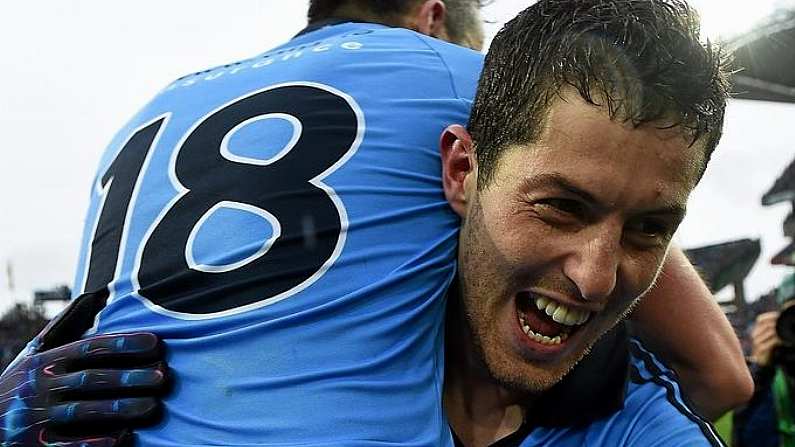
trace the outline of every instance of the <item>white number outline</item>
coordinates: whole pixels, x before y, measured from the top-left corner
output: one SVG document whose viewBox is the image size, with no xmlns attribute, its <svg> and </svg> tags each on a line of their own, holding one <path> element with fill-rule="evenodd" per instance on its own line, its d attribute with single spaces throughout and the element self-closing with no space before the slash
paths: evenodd
<svg viewBox="0 0 795 447">
<path fill-rule="evenodd" d="M 128 137 L 119 145 L 118 151 L 105 168 L 97 177 L 94 186 L 94 192 L 99 195 L 100 199 L 93 222 L 84 257 L 82 277 L 79 289 L 84 294 L 91 264 L 93 245 L 98 225 L 102 215 L 108 194 L 115 179 L 114 175 L 103 188 L 102 179 L 132 139 L 142 130 L 158 121 L 163 120 L 153 140 L 147 149 L 147 154 L 139 170 L 126 211 L 112 280 L 107 286 L 109 294 L 107 304 L 111 303 L 115 296 L 115 283 L 120 277 L 127 246 L 131 217 L 134 213 L 135 206 L 142 186 L 142 182 L 154 153 L 164 132 L 168 125 L 172 114 L 168 112 L 160 115 L 131 130 Z"/>
<path fill-rule="evenodd" d="M 339 257 L 346 242 L 349 223 L 346 208 L 334 189 L 324 183 L 323 180 L 344 165 L 358 150 L 364 137 L 366 127 L 363 111 L 353 97 L 333 87 L 319 83 L 304 81 L 276 84 L 250 92 L 229 101 L 207 113 L 199 119 L 185 132 L 176 145 L 177 149 L 172 153 L 169 165 L 169 178 L 177 193 L 167 204 L 148 228 L 138 248 L 131 277 L 133 289 L 132 295 L 138 299 L 153 312 L 177 319 L 196 321 L 212 319 L 235 315 L 277 303 L 298 293 L 312 285 L 325 274 Z M 152 302 L 140 294 L 141 285 L 138 278 L 144 250 L 154 231 L 169 211 L 190 190 L 180 183 L 176 173 L 176 160 L 188 137 L 204 122 L 213 115 L 237 102 L 267 91 L 294 86 L 312 87 L 331 93 L 345 100 L 356 116 L 357 128 L 355 139 L 344 155 L 325 170 L 307 182 L 324 191 L 337 209 L 340 219 L 340 234 L 336 245 L 331 255 L 314 274 L 297 285 L 281 293 L 235 308 L 213 313 L 197 314 L 178 312 L 167 309 Z"/>
<path fill-rule="evenodd" d="M 266 166 L 274 163 L 278 161 L 289 153 L 297 143 L 302 133 L 303 129 L 302 123 L 295 117 L 291 115 L 283 113 L 268 113 L 247 120 L 237 125 L 224 136 L 221 145 L 221 155 L 228 160 L 235 162 L 260 166 Z M 292 126 L 292 134 L 291 138 L 285 146 L 273 156 L 266 159 L 261 159 L 236 155 L 229 148 L 229 144 L 232 137 L 241 129 L 252 123 L 270 119 L 280 119 L 289 122 Z"/>
<path fill-rule="evenodd" d="M 263 209 L 239 202 L 229 201 L 221 201 L 215 205 L 203 215 L 196 223 L 190 233 L 185 249 L 185 258 L 188 264 L 191 269 L 207 273 L 222 273 L 235 270 L 248 264 L 265 255 L 280 236 L 282 229 L 279 221 L 275 216 Z M 193 253 L 195 240 L 202 226 L 215 212 L 221 208 L 242 210 L 261 217 L 269 223 L 272 229 L 272 234 L 262 245 L 256 252 L 241 260 L 233 262 L 229 264 L 221 265 L 202 264 L 196 260 Z"/>
</svg>

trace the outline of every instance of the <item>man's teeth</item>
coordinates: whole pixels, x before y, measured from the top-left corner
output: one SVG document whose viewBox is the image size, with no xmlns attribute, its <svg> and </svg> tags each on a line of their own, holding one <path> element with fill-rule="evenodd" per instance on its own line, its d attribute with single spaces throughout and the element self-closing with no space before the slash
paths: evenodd
<svg viewBox="0 0 795 447">
<path fill-rule="evenodd" d="M 528 337 L 540 343 L 550 345 L 557 345 L 564 341 L 568 338 L 568 334 L 564 333 L 553 337 L 550 337 L 545 335 L 539 334 L 531 330 L 529 326 L 525 323 L 523 318 L 520 316 L 520 321 L 524 332 Z"/>
<path fill-rule="evenodd" d="M 544 297 L 535 298 L 535 304 L 538 309 L 543 311 L 556 322 L 568 326 L 580 325 L 586 322 L 590 316 L 591 312 L 586 310 L 571 309 L 564 305 L 548 299 Z"/>
</svg>

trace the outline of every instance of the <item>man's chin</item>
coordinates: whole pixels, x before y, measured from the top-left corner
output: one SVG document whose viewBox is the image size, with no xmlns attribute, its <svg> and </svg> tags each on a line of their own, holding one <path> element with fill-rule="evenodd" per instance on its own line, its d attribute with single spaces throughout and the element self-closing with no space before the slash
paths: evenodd
<svg viewBox="0 0 795 447">
<path fill-rule="evenodd" d="M 573 359 L 567 359 L 553 363 L 535 364 L 524 361 L 519 364 L 505 360 L 501 361 L 486 361 L 491 377 L 505 389 L 518 394 L 527 395 L 536 395 L 545 392 L 561 381 L 573 368 L 586 353 L 582 353 Z"/>
</svg>

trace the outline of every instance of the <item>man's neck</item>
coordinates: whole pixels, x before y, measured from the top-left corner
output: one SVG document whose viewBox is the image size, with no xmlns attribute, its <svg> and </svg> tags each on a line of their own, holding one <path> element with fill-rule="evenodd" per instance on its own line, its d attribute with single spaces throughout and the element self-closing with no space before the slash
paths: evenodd
<svg viewBox="0 0 795 447">
<path fill-rule="evenodd" d="M 511 398 L 505 395 L 505 390 L 495 384 L 474 383 L 461 377 L 451 378 L 456 374 L 448 374 L 444 391 L 444 403 L 447 415 L 448 421 L 456 435 L 466 447 L 486 447 L 515 432 L 520 428 L 524 419 L 522 407 L 517 404 L 511 404 Z"/>
<path fill-rule="evenodd" d="M 336 17 L 345 17 L 360 22 L 365 22 L 382 24 L 393 27 L 404 27 L 407 23 L 406 16 L 402 15 L 392 16 L 386 16 L 363 9 L 361 5 L 350 2 L 343 2 L 343 4 L 336 8 L 331 16 Z"/>
<path fill-rule="evenodd" d="M 470 335 L 462 316 L 448 315 L 447 326 L 447 340 L 446 373 L 444 389 L 444 405 L 448 420 L 452 429 L 465 447 L 486 447 L 519 430 L 524 420 L 524 413 L 522 405 L 523 397 L 494 381 L 472 345 Z"/>
</svg>

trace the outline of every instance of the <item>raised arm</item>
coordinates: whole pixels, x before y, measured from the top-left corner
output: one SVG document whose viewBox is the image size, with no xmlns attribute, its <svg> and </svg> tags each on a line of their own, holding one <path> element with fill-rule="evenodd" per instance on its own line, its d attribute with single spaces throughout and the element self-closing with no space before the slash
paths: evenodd
<svg viewBox="0 0 795 447">
<path fill-rule="evenodd" d="M 753 382 L 745 362 L 739 342 L 731 326 L 693 266 L 678 247 L 672 247 L 656 285 L 641 301 L 632 314 L 633 329 L 643 342 L 666 360 L 679 376 L 681 384 L 698 411 L 704 416 L 714 420 L 729 410 L 747 401 L 753 393 Z"/>
</svg>

